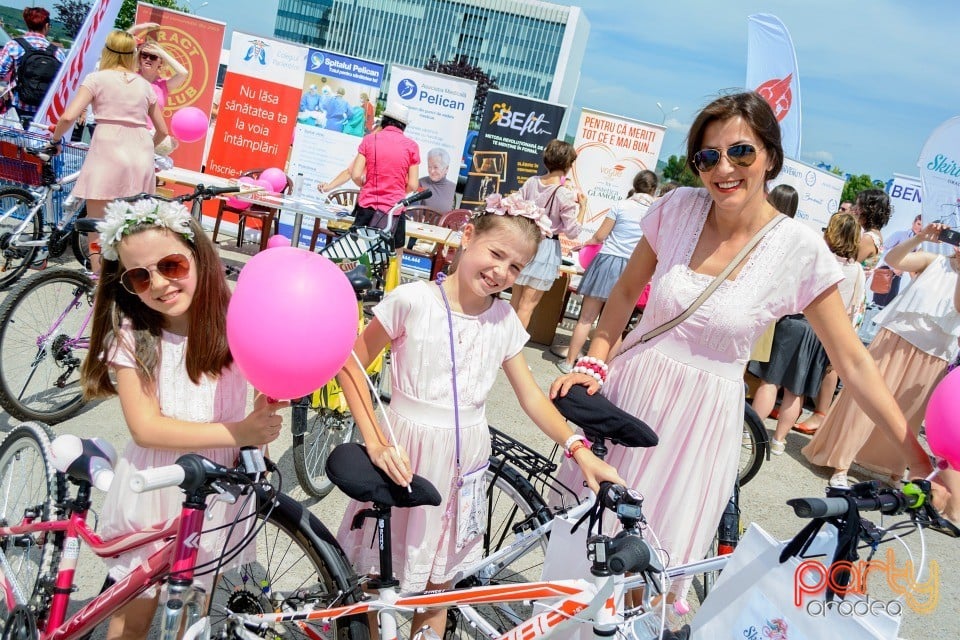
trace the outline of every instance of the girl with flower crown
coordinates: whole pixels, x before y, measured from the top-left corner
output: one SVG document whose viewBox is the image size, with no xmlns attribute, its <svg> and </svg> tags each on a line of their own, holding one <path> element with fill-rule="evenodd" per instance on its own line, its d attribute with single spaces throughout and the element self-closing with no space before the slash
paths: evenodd
<svg viewBox="0 0 960 640">
<path fill-rule="evenodd" d="M 277 438 L 283 421 L 275 412 L 288 403 L 270 403 L 261 395 L 255 399 L 253 412 L 247 413 L 248 384 L 234 364 L 226 339 L 226 312 L 230 294 L 217 250 L 183 205 L 147 199 L 134 203 L 118 201 L 109 204 L 99 228 L 102 238 L 103 265 L 94 306 L 89 352 L 81 374 L 86 399 L 118 396 L 132 438 L 117 464 L 115 478 L 104 501 L 100 534 L 109 539 L 179 516 L 183 493 L 176 487 L 140 494 L 130 492 L 129 477 L 138 470 L 171 464 L 183 453 L 196 452 L 222 465 L 234 465 L 240 446 L 267 444 Z M 154 590 L 128 604 L 110 620 L 107 638 L 146 638 L 158 601 Z M 227 540 L 227 528 L 210 531 L 202 539 L 199 563 L 219 557 L 225 549 L 236 545 L 247 529 L 238 525 Z M 120 579 L 161 546 L 159 542 L 110 559 L 110 577 Z M 205 530 L 232 522 L 244 503 L 241 499 L 234 506 L 217 500 L 207 506 Z"/>
<path fill-rule="evenodd" d="M 418 281 L 397 287 L 374 310 L 374 318 L 355 342 L 358 363 L 351 358 L 338 376 L 371 460 L 401 486 L 407 486 L 414 472 L 430 481 L 442 496 L 441 506 L 394 510 L 391 524 L 394 571 L 402 591 L 447 588 L 459 568 L 481 558 L 483 530 L 483 473 L 492 449 L 484 407 L 499 369 L 503 369 L 524 410 L 544 433 L 568 450 L 593 489 L 603 480 L 619 482 L 617 471 L 595 457 L 564 420 L 534 381 L 521 350 L 529 338 L 511 306 L 494 295 L 509 287 L 536 252 L 543 228 L 549 225 L 541 210 L 513 194 L 468 224 L 463 231 L 458 268 L 440 284 Z M 375 524 L 367 518 L 362 529 L 350 530 L 354 516 L 369 505 L 351 501 L 337 537 L 360 574 L 374 573 L 379 565 L 377 549 L 369 545 Z M 386 413 L 396 438 L 393 443 L 377 422 L 362 370 L 390 343 L 392 398 Z M 440 637 L 444 634 L 445 612 L 414 615 L 413 629 L 429 624 Z"/>
</svg>

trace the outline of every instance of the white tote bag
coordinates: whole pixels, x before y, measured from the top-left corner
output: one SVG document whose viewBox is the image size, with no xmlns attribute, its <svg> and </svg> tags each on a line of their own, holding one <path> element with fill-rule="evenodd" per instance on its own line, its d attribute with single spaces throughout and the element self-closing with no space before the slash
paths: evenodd
<svg viewBox="0 0 960 640">
<path fill-rule="evenodd" d="M 802 560 L 794 557 L 781 564 L 778 559 L 785 545 L 777 541 L 755 524 L 751 524 L 721 575 L 691 624 L 691 640 L 818 640 L 822 638 L 897 640 L 901 616 L 891 616 L 882 608 L 864 606 L 864 599 L 855 594 L 847 594 L 844 607 L 816 608 L 820 615 L 812 615 L 807 609 L 794 605 L 794 573 Z M 817 555 L 824 553 L 831 558 L 837 542 L 830 532 L 820 534 L 808 554 Z"/>
</svg>

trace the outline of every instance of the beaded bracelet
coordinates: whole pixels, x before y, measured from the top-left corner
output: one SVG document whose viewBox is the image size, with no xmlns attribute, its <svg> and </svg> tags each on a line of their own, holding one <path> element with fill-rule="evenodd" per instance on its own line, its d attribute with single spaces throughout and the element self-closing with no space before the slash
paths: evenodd
<svg viewBox="0 0 960 640">
<path fill-rule="evenodd" d="M 570 449 L 565 455 L 569 458 L 573 458 L 576 452 L 587 447 L 584 440 L 580 440 L 573 443 Z"/>
<path fill-rule="evenodd" d="M 586 374 L 592 376 L 602 386 L 606 378 L 608 370 L 607 364 L 601 359 L 588 356 L 578 359 L 575 366 L 572 369 L 573 372 Z"/>
</svg>

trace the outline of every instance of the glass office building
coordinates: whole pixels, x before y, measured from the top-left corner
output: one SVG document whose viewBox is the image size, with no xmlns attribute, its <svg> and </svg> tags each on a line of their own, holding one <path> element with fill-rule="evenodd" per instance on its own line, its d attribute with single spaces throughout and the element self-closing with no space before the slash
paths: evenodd
<svg viewBox="0 0 960 640">
<path fill-rule="evenodd" d="M 580 8 L 535 0 L 279 0 L 274 36 L 280 38 L 374 61 L 422 67 L 434 56 L 442 63 L 463 57 L 497 80 L 500 90 L 570 105 L 576 92 L 583 57 L 589 32 L 589 23 Z"/>
</svg>

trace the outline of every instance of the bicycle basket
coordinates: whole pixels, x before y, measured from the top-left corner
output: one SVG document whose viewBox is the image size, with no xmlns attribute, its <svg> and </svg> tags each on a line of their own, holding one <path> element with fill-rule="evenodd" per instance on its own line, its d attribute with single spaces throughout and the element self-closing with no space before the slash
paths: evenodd
<svg viewBox="0 0 960 640">
<path fill-rule="evenodd" d="M 379 229 L 368 227 L 358 227 L 334 239 L 318 252 L 334 262 L 339 264 L 346 270 L 360 263 L 368 266 L 373 276 L 382 280 L 392 254 L 392 238 Z"/>
<path fill-rule="evenodd" d="M 87 145 L 63 143 L 59 154 L 52 159 L 51 164 L 54 174 L 44 177 L 43 172 L 43 162 L 38 158 L 25 152 L 23 147 L 33 149 L 49 145 L 49 137 L 44 134 L 6 127 L 0 127 L 0 186 L 39 186 L 51 183 L 55 180 L 79 171 L 86 157 Z M 55 220 L 60 221 L 63 201 L 72 189 L 73 183 L 64 183 L 54 197 Z"/>
</svg>

